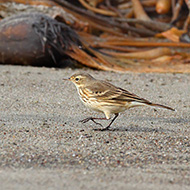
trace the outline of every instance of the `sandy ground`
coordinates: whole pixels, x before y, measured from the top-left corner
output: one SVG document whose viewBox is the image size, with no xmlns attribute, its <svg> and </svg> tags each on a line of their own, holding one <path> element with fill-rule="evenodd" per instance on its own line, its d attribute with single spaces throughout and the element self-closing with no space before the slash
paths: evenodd
<svg viewBox="0 0 190 190">
<path fill-rule="evenodd" d="M 135 189 L 139 190 L 160 189 L 170 190 L 177 189 L 190 189 L 190 183 L 190 75 L 186 74 L 137 74 L 131 73 L 125 74 L 88 70 L 59 69 L 12 66 L 0 66 L 0 92 L 1 97 L 0 106 L 1 115 L 0 120 L 0 189 L 17 189 L 21 190 L 30 189 L 98 189 Z M 110 131 L 96 131 L 92 130 L 99 127 L 91 122 L 84 124 L 77 121 L 89 116 L 103 116 L 87 109 L 79 100 L 74 85 L 62 79 L 81 71 L 89 73 L 97 78 L 107 80 L 140 96 L 149 100 L 176 108 L 177 112 L 161 109 L 156 109 L 147 107 L 135 108 L 122 113 L 113 125 Z M 106 126 L 107 122 L 101 122 Z"/>
</svg>

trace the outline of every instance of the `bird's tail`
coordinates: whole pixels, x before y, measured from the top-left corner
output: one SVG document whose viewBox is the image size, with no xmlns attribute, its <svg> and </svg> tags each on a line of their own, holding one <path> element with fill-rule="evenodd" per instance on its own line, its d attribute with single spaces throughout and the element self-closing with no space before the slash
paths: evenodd
<svg viewBox="0 0 190 190">
<path fill-rule="evenodd" d="M 152 106 L 159 107 L 171 110 L 172 111 L 176 111 L 176 110 L 168 106 L 163 105 L 159 104 L 150 103 L 149 105 Z"/>
</svg>

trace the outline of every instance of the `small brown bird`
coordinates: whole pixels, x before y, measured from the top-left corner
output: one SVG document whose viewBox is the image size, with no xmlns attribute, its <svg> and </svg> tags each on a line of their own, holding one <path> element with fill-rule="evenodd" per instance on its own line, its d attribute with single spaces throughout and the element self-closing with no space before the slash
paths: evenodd
<svg viewBox="0 0 190 190">
<path fill-rule="evenodd" d="M 133 107 L 142 106 L 154 106 L 168 109 L 174 111 L 176 110 L 172 108 L 164 105 L 158 104 L 153 103 L 134 94 L 129 92 L 129 91 L 123 89 L 115 86 L 107 82 L 93 78 L 91 75 L 87 74 L 74 74 L 69 79 L 65 79 L 63 80 L 68 80 L 74 83 L 77 89 L 79 96 L 81 100 L 85 105 L 93 110 L 97 111 L 102 112 L 105 114 L 106 118 L 99 118 L 89 117 L 83 120 L 80 121 L 84 123 L 85 123 L 91 120 L 92 121 L 97 124 L 102 125 L 94 120 L 109 120 L 111 115 L 115 113 L 115 116 L 111 121 L 108 126 L 102 129 L 97 129 L 102 131 L 104 130 L 108 130 L 111 125 L 115 120 L 118 117 L 119 113 L 125 111 L 125 110 Z"/>
</svg>

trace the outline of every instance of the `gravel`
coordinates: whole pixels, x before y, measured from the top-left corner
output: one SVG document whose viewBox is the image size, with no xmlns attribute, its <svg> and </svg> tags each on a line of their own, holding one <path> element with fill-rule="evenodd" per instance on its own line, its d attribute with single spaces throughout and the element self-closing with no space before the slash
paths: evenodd
<svg viewBox="0 0 190 190">
<path fill-rule="evenodd" d="M 85 189 L 135 189 L 139 190 L 156 189 L 190 189 L 190 183 L 190 75 L 186 74 L 130 73 L 125 74 L 84 69 L 62 69 L 15 66 L 6 66 L 0 65 L 0 92 L 1 97 L 0 106 L 1 115 L 0 120 L 0 177 L 1 189 Z M 70 82 L 61 80 L 77 72 L 86 72 L 91 74 L 96 78 L 100 78 L 130 91 L 153 102 L 170 106 L 178 110 L 174 112 L 168 110 L 145 107 L 130 109 L 120 115 L 109 131 L 94 131 L 93 129 L 101 127 L 91 122 L 83 124 L 78 121 L 89 116 L 104 116 L 100 114 L 87 109 L 79 100 L 75 87 Z M 104 126 L 109 122 L 101 121 Z"/>
</svg>

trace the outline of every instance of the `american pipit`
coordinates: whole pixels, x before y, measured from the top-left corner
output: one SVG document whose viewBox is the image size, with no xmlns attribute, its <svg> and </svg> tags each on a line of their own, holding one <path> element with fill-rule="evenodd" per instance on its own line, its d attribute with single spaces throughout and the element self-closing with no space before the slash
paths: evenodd
<svg viewBox="0 0 190 190">
<path fill-rule="evenodd" d="M 92 121 L 97 124 L 102 125 L 94 120 L 109 120 L 111 115 L 113 114 L 115 115 L 107 127 L 98 130 L 108 130 L 111 125 L 115 120 L 118 117 L 119 113 L 125 111 L 125 110 L 133 107 L 142 106 L 154 106 L 168 109 L 174 111 L 176 111 L 172 108 L 164 105 L 158 104 L 153 103 L 134 94 L 129 92 L 129 91 L 123 89 L 115 86 L 107 82 L 93 78 L 91 75 L 87 74 L 73 74 L 69 79 L 65 79 L 63 80 L 68 80 L 74 83 L 77 89 L 79 96 L 81 100 L 85 105 L 93 110 L 97 111 L 102 112 L 105 114 L 106 118 L 99 118 L 89 117 L 83 120 L 80 121 L 84 123 L 85 123 L 91 120 Z"/>
</svg>

